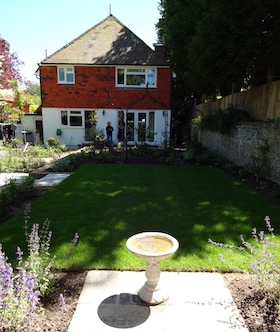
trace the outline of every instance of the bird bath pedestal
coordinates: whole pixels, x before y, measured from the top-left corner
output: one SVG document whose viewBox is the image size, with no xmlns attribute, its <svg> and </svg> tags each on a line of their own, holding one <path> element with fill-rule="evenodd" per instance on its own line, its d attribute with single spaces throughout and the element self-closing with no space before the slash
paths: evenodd
<svg viewBox="0 0 280 332">
<path fill-rule="evenodd" d="M 135 235 L 129 238 L 126 243 L 127 247 L 132 254 L 142 259 L 146 260 L 146 268 L 145 273 L 147 280 L 138 293 L 139 297 L 145 302 L 153 305 L 161 303 L 168 299 L 168 295 L 161 288 L 159 284 L 160 278 L 160 269 L 159 260 L 168 257 L 177 251 L 179 244 L 175 238 L 168 234 L 157 232 L 143 232 Z"/>
</svg>

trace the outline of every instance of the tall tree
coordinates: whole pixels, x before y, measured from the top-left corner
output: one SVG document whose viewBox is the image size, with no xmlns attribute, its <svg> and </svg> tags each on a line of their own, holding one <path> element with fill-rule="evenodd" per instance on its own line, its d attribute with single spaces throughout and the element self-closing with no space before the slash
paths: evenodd
<svg viewBox="0 0 280 332">
<path fill-rule="evenodd" d="M 166 42 L 171 64 L 177 75 L 181 77 L 186 87 L 202 94 L 215 94 L 219 92 L 223 95 L 229 93 L 234 86 L 238 91 L 244 84 L 259 85 L 280 74 L 280 68 L 278 58 L 278 51 L 280 47 L 280 2 L 276 0 L 253 0 L 249 1 L 239 0 L 230 1 L 224 0 L 160 0 L 161 18 L 157 24 L 159 37 Z"/>
<path fill-rule="evenodd" d="M 10 81 L 15 79 L 21 82 L 22 80 L 19 68 L 23 63 L 24 62 L 20 61 L 16 53 L 10 53 L 10 45 L 5 39 L 1 38 L 0 39 L 0 89 L 7 89 L 11 88 Z"/>
</svg>

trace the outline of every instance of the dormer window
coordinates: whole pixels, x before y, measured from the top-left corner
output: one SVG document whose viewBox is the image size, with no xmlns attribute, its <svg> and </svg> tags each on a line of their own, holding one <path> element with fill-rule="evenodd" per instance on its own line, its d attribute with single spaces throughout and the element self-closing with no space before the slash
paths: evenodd
<svg viewBox="0 0 280 332">
<path fill-rule="evenodd" d="M 74 84 L 75 82 L 74 67 L 70 66 L 60 66 L 57 68 L 58 76 L 58 84 Z"/>
<path fill-rule="evenodd" d="M 116 67 L 116 86 L 119 87 L 146 87 L 148 83 L 149 88 L 150 87 L 156 87 L 156 69 L 148 68 L 135 67 L 127 68 L 122 67 L 122 68 L 118 67 L 117 69 Z"/>
</svg>

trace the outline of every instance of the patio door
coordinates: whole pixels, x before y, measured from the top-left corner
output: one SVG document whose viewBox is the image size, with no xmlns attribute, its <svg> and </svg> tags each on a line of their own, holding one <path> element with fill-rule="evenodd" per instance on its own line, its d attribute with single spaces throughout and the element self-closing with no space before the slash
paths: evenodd
<svg viewBox="0 0 280 332">
<path fill-rule="evenodd" d="M 155 112 L 151 112 L 147 111 L 145 112 L 128 112 L 127 115 L 127 140 L 130 142 L 144 143 L 145 142 L 154 142 Z"/>
</svg>

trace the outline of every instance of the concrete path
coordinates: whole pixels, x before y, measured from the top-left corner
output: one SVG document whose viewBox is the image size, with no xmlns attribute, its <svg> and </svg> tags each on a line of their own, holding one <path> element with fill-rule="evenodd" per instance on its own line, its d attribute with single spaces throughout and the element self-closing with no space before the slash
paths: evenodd
<svg viewBox="0 0 280 332">
<path fill-rule="evenodd" d="M 37 180 L 35 180 L 35 185 L 42 186 L 52 186 L 58 184 L 70 175 L 69 173 L 51 173 Z M 30 175 L 27 173 L 0 173 L 0 187 L 4 185 L 10 181 L 11 179 L 15 179 L 15 180 L 19 181 Z"/>
<path fill-rule="evenodd" d="M 52 186 L 57 184 L 61 182 L 65 179 L 71 174 L 68 173 L 51 173 L 43 177 L 42 178 L 35 181 L 35 185 L 40 186 Z"/>
<path fill-rule="evenodd" d="M 30 175 L 27 173 L 0 173 L 0 187 L 4 185 L 12 179 L 19 181 L 25 177 Z"/>
<path fill-rule="evenodd" d="M 240 315 L 229 291 L 225 286 L 222 275 L 217 273 L 161 272 L 161 280 L 169 295 L 169 301 L 155 306 L 149 306 L 141 301 L 137 295 L 137 291 L 145 282 L 145 272 L 94 271 L 89 271 L 69 328 L 67 332 L 103 332 L 121 330 L 129 331 L 156 332 L 202 332 L 224 332 L 229 331 L 248 332 L 244 322 Z"/>
</svg>

